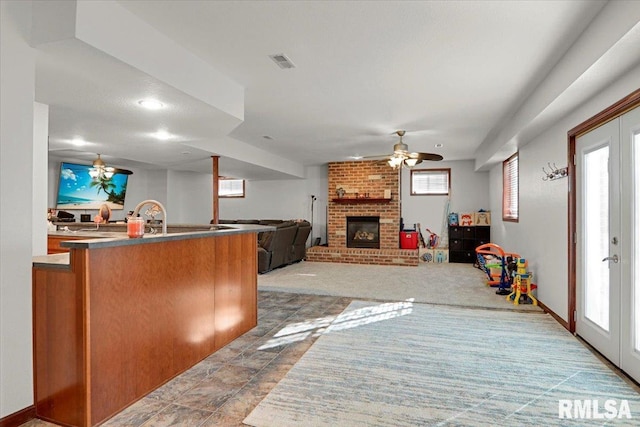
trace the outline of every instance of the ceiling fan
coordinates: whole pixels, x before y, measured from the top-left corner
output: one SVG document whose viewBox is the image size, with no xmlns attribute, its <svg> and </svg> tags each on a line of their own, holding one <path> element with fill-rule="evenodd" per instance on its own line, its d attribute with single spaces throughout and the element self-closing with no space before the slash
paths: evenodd
<svg viewBox="0 0 640 427">
<path fill-rule="evenodd" d="M 439 161 L 443 159 L 442 155 L 431 153 L 413 152 L 409 152 L 408 147 L 402 140 L 402 138 L 405 134 L 405 130 L 399 130 L 395 132 L 400 138 L 399 142 L 394 145 L 394 152 L 390 155 L 368 156 L 364 158 L 376 158 L 385 157 L 385 160 L 392 168 L 397 169 L 404 167 L 411 168 L 425 160 L 434 161 Z"/>
<path fill-rule="evenodd" d="M 93 161 L 92 166 L 89 173 L 92 179 L 104 179 L 108 180 L 112 178 L 114 174 L 122 174 L 129 175 L 133 173 L 128 170 L 106 166 L 106 165 L 102 159 L 100 154 L 97 154 L 98 158 Z"/>
</svg>

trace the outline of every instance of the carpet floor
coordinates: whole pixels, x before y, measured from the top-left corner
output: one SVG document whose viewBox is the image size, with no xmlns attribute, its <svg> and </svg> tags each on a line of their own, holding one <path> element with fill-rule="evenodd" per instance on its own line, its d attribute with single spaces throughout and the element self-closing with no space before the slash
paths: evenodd
<svg viewBox="0 0 640 427">
<path fill-rule="evenodd" d="M 640 417 L 640 396 L 637 391 L 609 369 L 583 345 L 548 315 L 526 315 L 514 312 L 417 304 L 409 301 L 394 303 L 353 301 L 340 316 L 289 325 L 274 337 L 281 340 L 290 335 L 305 333 L 320 336 L 314 344 L 245 420 L 245 424 L 257 427 L 316 426 L 485 426 L 637 425 Z M 627 401 L 632 418 L 608 419 L 568 419 L 559 417 L 559 405 L 564 401 L 586 400 L 599 402 L 599 415 L 603 415 L 605 401 L 612 399 L 621 410 Z"/>
<path fill-rule="evenodd" d="M 394 301 L 413 298 L 415 302 L 446 305 L 525 311 L 542 312 L 539 307 L 528 304 L 515 305 L 504 297 L 495 294 L 496 288 L 486 287 L 486 274 L 469 264 L 447 263 L 442 264 L 422 263 L 417 267 L 362 265 L 338 263 L 301 262 L 258 276 L 259 289 L 267 291 L 281 291 L 355 298 Z"/>
</svg>

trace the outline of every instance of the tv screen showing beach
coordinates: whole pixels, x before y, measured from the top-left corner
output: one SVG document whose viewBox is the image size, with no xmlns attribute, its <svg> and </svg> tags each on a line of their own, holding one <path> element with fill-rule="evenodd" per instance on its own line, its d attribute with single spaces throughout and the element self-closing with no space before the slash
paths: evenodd
<svg viewBox="0 0 640 427">
<path fill-rule="evenodd" d="M 94 168 L 90 165 L 82 165 L 62 162 L 61 165 L 56 208 L 60 210 L 79 209 L 99 209 L 104 203 L 112 209 L 123 209 L 125 199 L 128 177 L 131 172 L 117 169 L 110 179 L 104 176 L 95 178 L 90 177 L 89 171 Z"/>
</svg>

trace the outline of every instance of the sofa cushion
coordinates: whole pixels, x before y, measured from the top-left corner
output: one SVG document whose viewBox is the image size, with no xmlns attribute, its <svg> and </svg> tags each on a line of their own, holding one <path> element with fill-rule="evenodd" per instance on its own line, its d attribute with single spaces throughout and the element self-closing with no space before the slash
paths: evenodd
<svg viewBox="0 0 640 427">
<path fill-rule="evenodd" d="M 276 229 L 273 236 L 273 240 L 270 247 L 272 254 L 270 269 L 276 268 L 289 262 L 291 248 L 298 228 L 295 222 L 291 221 L 287 221 L 276 225 Z"/>
<path fill-rule="evenodd" d="M 259 246 L 266 249 L 270 249 L 270 248 L 274 233 L 274 231 L 266 231 L 261 233 L 258 237 L 258 242 Z"/>
<path fill-rule="evenodd" d="M 258 273 L 262 273 L 266 272 L 270 270 L 271 252 L 266 251 L 263 247 L 258 247 L 257 251 L 258 259 Z"/>
<path fill-rule="evenodd" d="M 306 242 L 309 236 L 311 229 L 311 225 L 307 220 L 303 220 L 296 221 L 298 227 L 292 246 L 290 250 L 288 259 L 288 263 L 291 263 L 300 261 L 306 257 Z"/>
</svg>

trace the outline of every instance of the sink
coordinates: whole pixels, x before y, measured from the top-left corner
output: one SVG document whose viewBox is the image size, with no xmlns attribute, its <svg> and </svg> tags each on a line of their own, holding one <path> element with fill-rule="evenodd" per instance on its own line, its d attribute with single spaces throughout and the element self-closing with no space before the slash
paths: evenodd
<svg viewBox="0 0 640 427">
<path fill-rule="evenodd" d="M 200 227 L 175 227 L 168 226 L 168 234 L 183 233 L 195 232 L 208 231 L 212 231 L 229 229 L 233 229 L 233 227 L 221 225 L 210 225 L 212 226 Z"/>
</svg>

